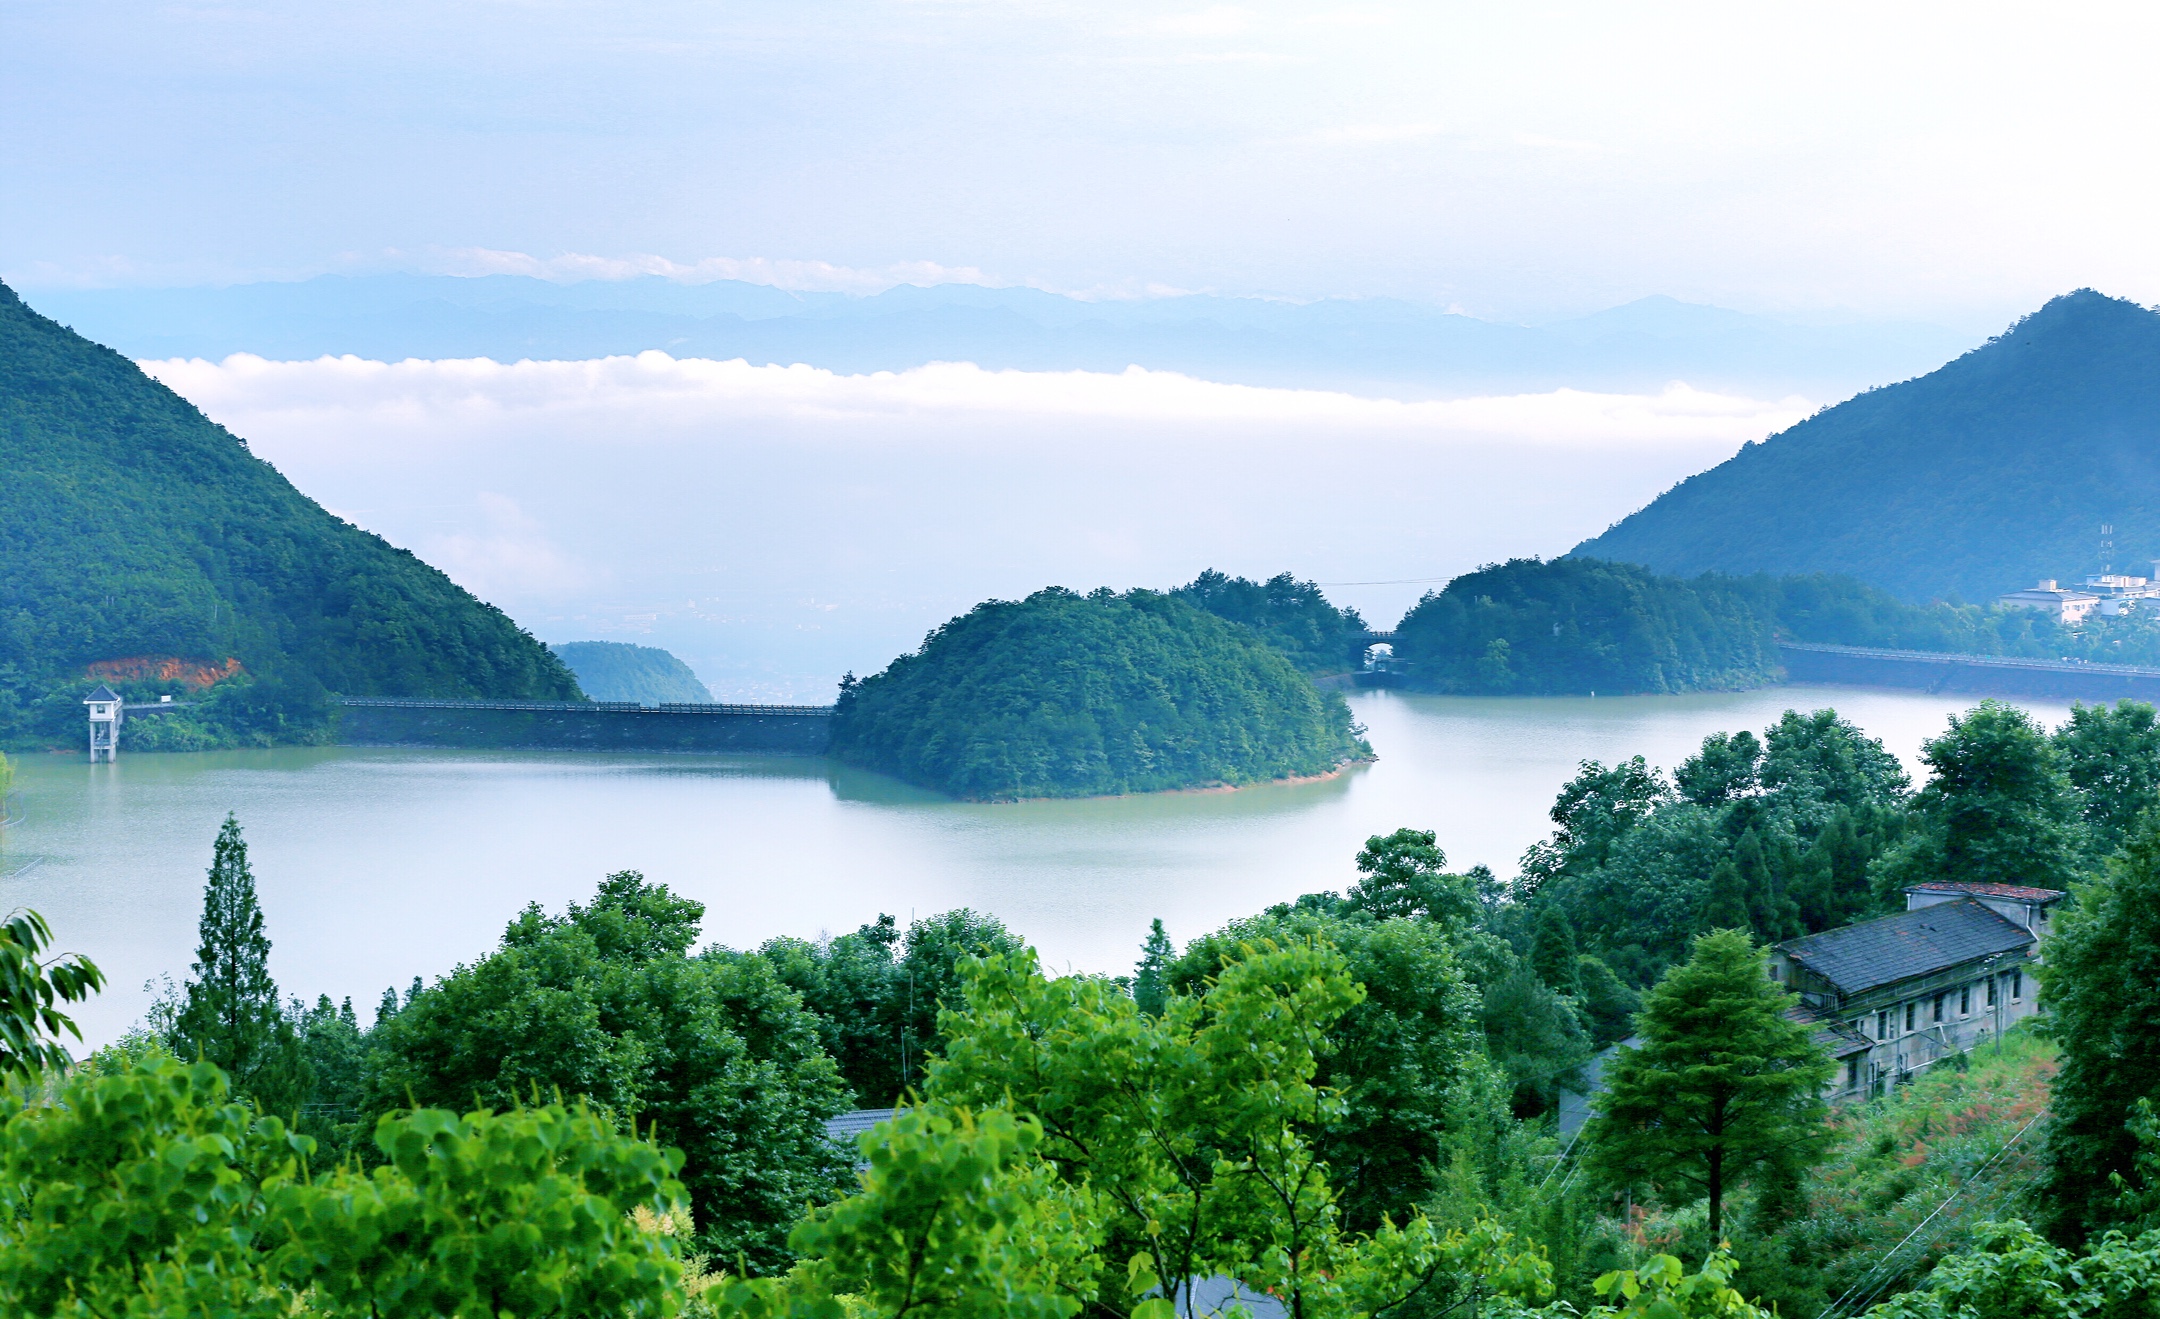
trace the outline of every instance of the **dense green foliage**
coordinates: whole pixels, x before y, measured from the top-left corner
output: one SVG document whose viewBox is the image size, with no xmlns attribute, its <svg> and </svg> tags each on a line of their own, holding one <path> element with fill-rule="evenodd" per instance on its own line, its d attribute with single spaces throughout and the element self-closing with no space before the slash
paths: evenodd
<svg viewBox="0 0 2160 1319">
<path fill-rule="evenodd" d="M 1911 884 L 1952 877 L 1971 881 L 2067 888 L 2087 867 L 2077 794 L 2047 733 L 2024 711 L 1991 700 L 1962 716 L 1952 715 L 1948 732 L 1923 744 L 1923 758 L 1930 767 L 1930 780 L 1912 802 L 1912 826 L 1898 846 L 1877 864 L 1877 884 L 1888 896 Z"/>
<path fill-rule="evenodd" d="M 127 360 L 38 315 L 0 285 L 0 445 L 7 477 L 0 487 L 0 720 L 0 741 L 23 744 L 78 741 L 86 664 L 142 657 L 173 657 L 216 668 L 235 657 L 247 677 L 218 684 L 244 688 L 185 718 L 211 739 L 292 739 L 321 727 L 322 693 L 577 698 L 570 672 L 516 624 L 410 554 L 323 511 L 235 438 Z M 186 691 L 178 684 L 145 678 L 129 696 Z"/>
<path fill-rule="evenodd" d="M 2138 1144 L 2130 1116 L 2137 1101 L 2160 1094 L 2160 810 L 2148 809 L 2105 874 L 2078 888 L 2074 905 L 2058 917 L 2041 972 L 2044 998 L 2062 1055 L 2048 1140 L 2051 1162 L 2046 1201 L 2049 1231 L 2067 1242 L 2107 1227 L 2123 1225 L 2133 1211 L 2113 1179 L 2132 1175 Z"/>
<path fill-rule="evenodd" d="M 311 1142 L 250 1104 L 232 1101 L 215 1066 L 155 1059 L 108 1073 L 84 1071 L 59 1083 L 53 1102 L 28 1102 L 19 1087 L 0 1102 L 0 1307 L 12 1315 L 97 1319 L 117 1315 L 282 1319 L 297 1313 L 344 1319 L 582 1315 L 657 1316 L 679 1313 L 683 1268 L 666 1240 L 635 1225 L 632 1210 L 663 1215 L 680 1203 L 679 1155 L 616 1131 L 598 1114 L 554 1105 L 495 1114 L 423 1110 L 384 1117 L 373 1132 L 377 1167 L 310 1171 Z"/>
<path fill-rule="evenodd" d="M 931 632 L 919 652 L 899 658 L 878 676 L 843 682 L 831 747 L 836 757 L 953 795 L 978 800 L 1099 795 L 1258 782 L 1328 772 L 1371 751 L 1357 736 L 1341 696 L 1318 691 L 1288 660 L 1253 633 L 1172 596 L 1146 591 L 1077 593 L 1052 587 L 1019 602 L 991 601 Z"/>
<path fill-rule="evenodd" d="M 595 701 L 623 701 L 651 705 L 667 703 L 712 703 L 712 695 L 687 664 L 665 649 L 608 641 L 551 643 L 548 648 L 571 670 L 584 693 Z"/>
<path fill-rule="evenodd" d="M 2099 569 L 2099 527 L 2114 525 L 2118 568 L 2160 557 L 2160 490 L 2146 445 L 2160 418 L 2160 314 L 2087 290 L 2054 299 L 2001 336 L 1922 378 L 1860 394 L 1681 483 L 1574 552 L 1675 573 L 1846 573 L 1910 599 L 1985 599 L 2043 578 L 2072 580 Z"/>
<path fill-rule="evenodd" d="M 1748 593 L 1719 581 L 1682 582 L 1626 564 L 1580 559 L 1518 559 L 1456 578 L 1440 592 L 1426 594 L 1396 627 L 1395 654 L 1413 685 L 1448 692 L 1537 695 L 1586 692 L 1657 693 L 1754 687 L 1774 681 L 1780 669 L 1771 628 Z"/>
<path fill-rule="evenodd" d="M 1698 937 L 1688 960 L 1671 968 L 1648 995 L 1635 1023 L 1640 1045 L 1621 1047 L 1604 1071 L 1605 1091 L 1594 1099 L 1597 1116 L 1589 1136 L 1592 1166 L 1614 1188 L 1642 1183 L 1670 1194 L 1675 1184 L 1699 1191 L 1706 1201 L 1708 1235 L 1722 1241 L 1725 1193 L 1751 1176 L 1796 1178 L 1830 1142 L 1821 1090 L 1833 1072 L 1832 1060 L 1812 1039 L 1813 1027 L 1786 1018 L 1793 997 L 1767 977 L 1764 953 L 1744 934 L 1727 928 Z"/>
<path fill-rule="evenodd" d="M 1637 757 L 1609 768 L 1593 760 L 1562 788 L 1551 811 L 1556 831 L 1522 858 L 1521 898 L 1535 920 L 1550 908 L 1564 918 L 1581 956 L 1577 964 L 1585 990 L 1613 975 L 1625 986 L 1646 987 L 1686 954 L 1695 936 L 1712 928 L 1743 928 L 1766 942 L 1827 929 L 1880 910 L 1869 868 L 1906 830 L 1906 774 L 1881 744 L 1827 710 L 1805 715 L 1789 711 L 1763 733 L 1712 734 L 1669 778 Z"/>
<path fill-rule="evenodd" d="M 1472 694 L 1650 693 L 1759 686 L 1777 679 L 1779 640 L 1980 655 L 2160 665 L 2160 609 L 2063 625 L 2035 611 L 1946 603 L 1912 604 L 1846 575 L 1663 577 L 1633 565 L 1572 557 L 1551 561 L 1517 560 L 1465 575 L 1421 599 L 1397 627 L 1396 670 L 1413 687 Z"/>
<path fill-rule="evenodd" d="M 816 943 L 785 937 L 770 940 L 757 950 L 783 982 L 795 989 L 819 1020 L 822 1042 L 861 1107 L 883 1107 L 896 1103 L 921 1083 L 927 1058 L 938 1042 L 939 1013 L 961 1003 L 959 962 L 964 957 L 1019 953 L 1024 944 L 996 919 L 962 908 L 916 921 L 903 933 L 889 914 L 848 934 Z"/>
<path fill-rule="evenodd" d="M 554 918 L 532 906 L 510 924 L 496 953 L 443 977 L 375 1026 L 370 1042 L 376 1056 L 371 1099 L 375 1113 L 415 1104 L 508 1106 L 537 1093 L 587 1101 L 685 1151 L 683 1178 L 705 1244 L 726 1259 L 740 1254 L 767 1269 L 781 1260 L 786 1227 L 804 1203 L 831 1198 L 845 1182 L 844 1162 L 824 1136 L 823 1121 L 846 1106 L 844 1085 L 820 1044 L 819 1023 L 764 958 L 715 948 L 691 955 L 704 909 L 631 871 L 609 876 L 592 902 Z"/>
<path fill-rule="evenodd" d="M 1211 568 L 1170 593 L 1216 615 L 1251 628 L 1307 673 L 1338 673 L 1358 667 L 1362 659 L 1356 641 L 1368 628 L 1356 610 L 1331 604 L 1314 582 L 1300 580 L 1285 571 L 1263 582 L 1227 576 Z"/>
</svg>

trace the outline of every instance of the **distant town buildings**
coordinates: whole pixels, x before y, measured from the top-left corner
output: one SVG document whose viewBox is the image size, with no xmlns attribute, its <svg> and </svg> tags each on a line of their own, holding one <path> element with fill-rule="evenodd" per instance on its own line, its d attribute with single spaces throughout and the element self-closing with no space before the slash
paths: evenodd
<svg viewBox="0 0 2160 1319">
<path fill-rule="evenodd" d="M 2110 573 L 2089 574 L 2077 587 L 2063 588 L 2056 579 L 2041 579 L 2034 587 L 2002 594 L 1997 601 L 2002 607 L 2031 609 L 2047 613 L 2060 622 L 2070 624 L 2081 622 L 2096 611 L 2103 616 L 2115 616 L 2131 612 L 2141 600 L 2160 598 L 2160 561 L 2155 561 L 2153 578 Z"/>
</svg>

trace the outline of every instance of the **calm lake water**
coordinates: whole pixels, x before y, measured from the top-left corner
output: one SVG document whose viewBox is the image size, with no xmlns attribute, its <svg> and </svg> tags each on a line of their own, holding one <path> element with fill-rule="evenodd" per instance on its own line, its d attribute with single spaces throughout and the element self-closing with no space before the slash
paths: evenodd
<svg viewBox="0 0 2160 1319">
<path fill-rule="evenodd" d="M 492 949 L 505 923 L 529 901 L 554 909 L 588 895 L 604 873 L 629 867 L 707 904 L 706 939 L 746 947 L 773 935 L 843 932 L 888 911 L 904 919 L 963 905 L 994 912 L 1036 944 L 1049 965 L 1100 972 L 1129 968 L 1152 916 L 1181 941 L 1273 902 L 1354 881 L 1353 857 L 1365 837 L 1406 825 L 1435 829 L 1454 866 L 1482 862 L 1509 876 L 1525 846 L 1547 833 L 1546 809 L 1579 760 L 1641 755 L 1669 768 L 1713 731 L 1764 727 L 1787 708 L 1835 707 L 1906 759 L 1974 699 L 1848 688 L 1789 687 L 1685 697 L 1486 699 L 1362 693 L 1351 701 L 1381 759 L 1328 782 L 1222 792 L 992 806 L 957 803 L 816 759 L 330 749 L 126 755 L 114 766 L 58 755 L 17 758 L 18 823 L 0 841 L 6 904 L 35 907 L 50 919 L 62 947 L 93 956 L 112 983 L 80 1018 L 92 1045 L 121 1033 L 147 1006 L 146 980 L 188 972 L 212 839 L 228 810 L 246 827 L 280 985 L 289 994 L 351 996 L 365 1021 L 384 987 L 441 974 Z M 2067 703 L 2021 702 L 2051 725 L 2067 715 Z"/>
</svg>

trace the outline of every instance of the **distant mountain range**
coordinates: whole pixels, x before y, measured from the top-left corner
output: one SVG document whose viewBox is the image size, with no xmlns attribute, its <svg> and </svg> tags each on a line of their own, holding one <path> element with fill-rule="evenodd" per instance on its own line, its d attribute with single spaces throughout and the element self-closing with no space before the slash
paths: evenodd
<svg viewBox="0 0 2160 1319">
<path fill-rule="evenodd" d="M 1572 552 L 1576 555 L 1638 563 L 1666 573 L 1845 573 L 1913 600 L 1957 597 L 1976 603 L 2043 578 L 2075 579 L 2106 565 L 2147 576 L 2160 552 L 2160 313 L 2086 289 L 2051 301 L 2002 335 L 1920 379 L 1863 393 L 1694 476 Z M 2102 526 L 2111 526 L 2113 550 L 2103 558 Z"/>
<path fill-rule="evenodd" d="M 932 361 L 970 361 L 992 369 L 1119 371 L 1132 364 L 1230 382 L 1414 395 L 1580 389 L 1640 392 L 1683 380 L 1699 388 L 1775 396 L 1834 397 L 1920 372 L 1971 346 L 1970 336 L 1912 321 L 1807 324 L 1653 297 L 1585 317 L 1539 326 L 1507 325 L 1388 298 L 1290 302 L 1199 295 L 1089 302 L 1033 289 L 903 285 L 873 296 L 793 292 L 727 280 L 689 286 L 658 278 L 561 284 L 520 276 L 456 277 L 384 275 L 206 288 L 37 291 L 30 300 L 43 312 L 140 360 L 253 353 L 284 360 L 348 354 L 371 358 L 581 359 L 658 349 L 671 355 L 819 366 L 846 373 L 904 369 Z"/>
</svg>

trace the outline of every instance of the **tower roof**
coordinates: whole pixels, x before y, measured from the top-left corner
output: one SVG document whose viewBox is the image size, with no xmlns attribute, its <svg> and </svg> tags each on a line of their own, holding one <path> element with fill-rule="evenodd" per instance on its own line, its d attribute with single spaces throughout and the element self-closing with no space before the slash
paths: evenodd
<svg viewBox="0 0 2160 1319">
<path fill-rule="evenodd" d="M 84 698 L 84 703 L 103 702 L 119 702 L 122 698 L 106 685 L 101 684 Z"/>
</svg>

